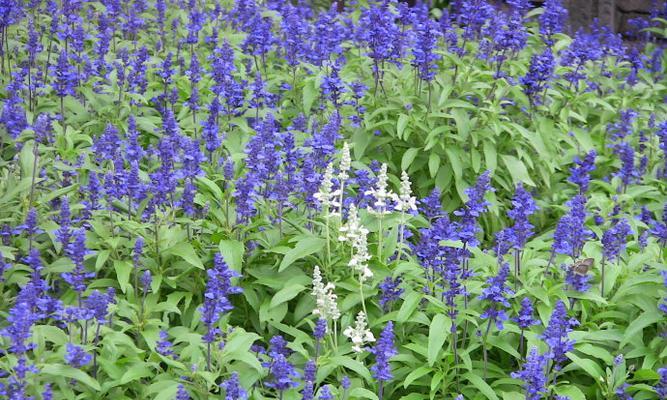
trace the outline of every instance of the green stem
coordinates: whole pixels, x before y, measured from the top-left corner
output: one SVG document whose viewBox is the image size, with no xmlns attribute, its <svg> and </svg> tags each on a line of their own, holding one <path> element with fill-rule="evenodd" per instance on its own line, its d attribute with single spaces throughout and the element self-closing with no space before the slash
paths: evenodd
<svg viewBox="0 0 667 400">
<path fill-rule="evenodd" d="M 483 376 L 485 381 L 487 378 L 487 366 L 488 362 L 487 351 L 487 344 L 486 346 L 488 336 L 490 331 L 492 320 L 493 319 L 489 318 L 487 328 L 483 337 L 482 344 L 483 351 L 484 365 L 484 374 Z"/>
<path fill-rule="evenodd" d="M 361 299 L 362 309 L 367 318 L 368 318 L 368 314 L 366 309 L 364 296 L 363 289 L 363 281 L 362 274 L 360 271 L 359 276 L 359 287 Z"/>
<path fill-rule="evenodd" d="M 378 248 L 377 253 L 378 261 L 382 262 L 382 257 L 383 237 L 382 216 L 382 214 L 380 214 L 379 218 L 378 239 Z"/>
</svg>

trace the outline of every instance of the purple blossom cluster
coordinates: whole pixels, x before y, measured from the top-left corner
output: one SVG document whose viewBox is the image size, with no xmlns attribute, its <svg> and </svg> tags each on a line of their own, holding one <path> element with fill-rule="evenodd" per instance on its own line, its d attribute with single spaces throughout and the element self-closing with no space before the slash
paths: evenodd
<svg viewBox="0 0 667 400">
<path fill-rule="evenodd" d="M 521 383 L 527 399 L 558 398 L 561 375 L 582 386 L 567 364 L 576 340 L 599 327 L 590 315 L 609 306 L 587 292 L 598 273 L 572 267 L 601 248 L 603 283 L 605 262 L 625 262 L 641 253 L 641 266 L 630 263 L 617 278 L 626 284 L 639 269 L 653 285 L 660 274 L 667 285 L 667 273 L 657 268 L 667 246 L 667 204 L 661 204 L 667 170 L 667 123 L 656 95 L 664 78 L 663 51 L 653 32 L 640 31 L 638 46 L 626 46 L 622 37 L 596 22 L 567 41 L 567 10 L 561 0 L 546 0 L 538 13 L 527 0 L 508 0 L 506 7 L 487 0 L 454 0 L 448 9 L 433 11 L 424 1 L 414 6 L 394 0 L 338 1 L 323 10 L 303 1 L 104 0 L 98 3 L 75 0 L 0 0 L 0 172 L 0 299 L 0 397 L 12 399 L 87 397 L 99 386 L 111 396 L 244 399 L 274 397 L 330 400 L 358 397 L 399 398 L 410 391 L 437 386 L 443 396 L 471 396 L 461 369 L 492 357 L 493 375 L 509 387 L 507 345 L 518 342 L 518 371 L 509 375 Z M 334 239 L 341 228 L 357 240 L 373 277 L 361 282 L 345 266 L 351 255 Z M 650 383 L 642 373 L 632 377 L 642 389 L 667 398 L 667 370 L 661 367 Z M 327 285 L 315 304 L 304 294 L 314 262 L 321 266 Z M 654 292 L 641 294 L 642 312 L 657 298 L 657 309 L 667 315 L 667 298 Z M 566 183 L 563 172 L 544 150 L 574 157 Z M 493 324 L 508 337 L 500 358 L 488 336 Z M 637 29 L 656 27 L 667 11 L 656 4 L 649 21 L 631 23 Z M 606 395 L 628 400 L 639 386 L 618 383 Z M 569 316 L 560 289 L 569 289 L 571 315 L 581 315 L 583 326 Z M 546 354 L 523 346 L 536 337 L 544 341 Z M 554 211 L 567 195 L 567 212 L 553 225 Z M 320 198 L 328 196 L 336 211 L 323 216 Z M 397 229 L 398 205 L 407 198 L 410 204 Z M 511 250 L 515 261 L 515 291 L 509 288 Z M 344 312 L 324 316 L 319 307 L 339 307 Z M 661 321 L 643 328 L 648 336 L 663 328 Z M 494 268 L 492 251 L 498 263 L 497 276 L 483 273 Z M 350 337 L 356 357 L 340 341 Z M 552 313 L 546 328 L 539 326 L 546 312 Z M 385 256 L 383 249 L 398 250 L 399 257 Z M 593 386 L 586 396 L 603 395 Z M 525 154 L 527 142 L 538 154 Z M 520 274 L 521 261 L 531 266 Z"/>
</svg>

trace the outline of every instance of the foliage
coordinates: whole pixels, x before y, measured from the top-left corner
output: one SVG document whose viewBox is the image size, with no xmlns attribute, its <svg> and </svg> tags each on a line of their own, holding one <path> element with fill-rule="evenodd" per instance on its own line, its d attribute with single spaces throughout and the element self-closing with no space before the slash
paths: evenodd
<svg viewBox="0 0 667 400">
<path fill-rule="evenodd" d="M 664 54 L 656 38 L 665 37 L 665 10 L 657 10 L 642 27 L 645 41 L 629 47 L 602 26 L 570 36 L 562 33 L 565 14 L 559 0 L 549 0 L 537 11 L 517 0 L 501 10 L 483 0 L 458 1 L 445 11 L 393 2 L 358 1 L 341 12 L 280 1 L 71 1 L 0 1 L 2 104 L 0 124 L 0 397 L 13 399 L 146 398 L 417 399 L 661 398 L 667 391 L 666 361 L 667 119 Z"/>
</svg>

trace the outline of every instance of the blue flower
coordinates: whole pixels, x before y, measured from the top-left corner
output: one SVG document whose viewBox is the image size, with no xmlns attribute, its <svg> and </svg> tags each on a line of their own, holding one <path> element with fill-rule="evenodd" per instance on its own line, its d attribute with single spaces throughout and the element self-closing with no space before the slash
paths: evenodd
<svg viewBox="0 0 667 400">
<path fill-rule="evenodd" d="M 316 322 L 315 327 L 313 332 L 313 336 L 319 341 L 323 339 L 326 334 L 327 330 L 327 323 L 326 319 L 319 318 Z"/>
<path fill-rule="evenodd" d="M 320 389 L 320 393 L 318 399 L 321 400 L 332 400 L 335 398 L 331 392 L 329 385 L 325 385 Z"/>
<path fill-rule="evenodd" d="M 490 184 L 490 171 L 486 171 L 479 176 L 475 185 L 465 190 L 468 200 L 462 208 L 453 213 L 460 218 L 456 230 L 461 241 L 468 246 L 476 246 L 480 243 L 476 236 L 481 230 L 478 221 L 479 216 L 486 211 L 489 204 L 484 198 L 486 191 L 494 191 Z"/>
<path fill-rule="evenodd" d="M 394 279 L 387 277 L 380 283 L 379 288 L 381 292 L 381 296 L 379 302 L 380 305 L 384 311 L 388 311 L 388 304 L 389 304 L 399 299 L 404 290 L 398 286 L 400 286 L 402 282 L 402 278 L 400 276 Z"/>
<path fill-rule="evenodd" d="M 549 46 L 553 45 L 553 35 L 561 32 L 566 21 L 568 12 L 566 8 L 564 8 L 560 0 L 546 0 L 544 4 L 544 12 L 539 16 L 540 32 L 543 36 L 545 41 Z"/>
<path fill-rule="evenodd" d="M 547 361 L 546 357 L 538 352 L 537 348 L 533 347 L 530 351 L 521 371 L 511 373 L 511 377 L 515 379 L 519 379 L 525 382 L 523 386 L 526 394 L 526 400 L 541 400 L 546 393 L 547 376 L 545 374 L 545 370 Z"/>
<path fill-rule="evenodd" d="M 630 386 L 628 383 L 624 383 L 614 391 L 618 399 L 619 400 L 633 400 L 633 397 L 626 391 L 628 390 Z"/>
<path fill-rule="evenodd" d="M 175 400 L 190 400 L 190 397 L 183 384 L 179 384 L 177 388 L 177 392 L 176 395 Z"/>
<path fill-rule="evenodd" d="M 85 244 L 86 238 L 86 231 L 83 229 L 79 229 L 74 232 L 74 240 L 69 245 L 67 249 L 67 254 L 74 264 L 74 269 L 70 272 L 61 273 L 61 277 L 80 295 L 85 291 L 87 286 L 86 281 L 95 277 L 95 272 L 87 272 L 84 265 L 84 257 L 88 252 Z"/>
<path fill-rule="evenodd" d="M 604 232 L 601 240 L 603 245 L 603 254 L 607 261 L 613 262 L 620 254 L 626 244 L 627 236 L 632 234 L 632 231 L 627 219 L 623 218 L 621 220 L 615 221 L 609 229 Z"/>
<path fill-rule="evenodd" d="M 664 399 L 667 398 L 667 367 L 663 367 L 658 369 L 658 373 L 660 377 L 658 382 L 657 384 L 654 388 L 660 399 Z"/>
<path fill-rule="evenodd" d="M 417 70 L 419 78 L 425 81 L 430 82 L 435 76 L 438 69 L 437 62 L 443 57 L 433 51 L 437 48 L 438 38 L 442 35 L 437 24 L 432 19 L 425 15 L 420 15 L 415 21 L 414 30 L 415 42 L 412 48 L 412 53 L 413 57 L 412 64 Z"/>
<path fill-rule="evenodd" d="M 370 349 L 370 352 L 374 354 L 376 363 L 370 368 L 374 378 L 380 382 L 392 380 L 393 376 L 389 363 L 390 359 L 398 353 L 395 348 L 394 343 L 393 322 L 389 321 L 381 333 L 379 338 L 374 348 Z"/>
<path fill-rule="evenodd" d="M 590 174 L 595 168 L 595 160 L 597 154 L 595 150 L 592 150 L 582 159 L 577 156 L 574 159 L 575 166 L 570 168 L 570 176 L 567 180 L 579 186 L 580 194 L 584 194 L 588 189 L 590 181 Z"/>
<path fill-rule="evenodd" d="M 95 290 L 90 294 L 86 300 L 85 305 L 86 309 L 92 312 L 93 317 L 97 320 L 98 323 L 102 324 L 107 322 L 108 311 L 108 307 L 115 302 L 115 290 L 112 288 L 108 288 L 106 293 Z"/>
<path fill-rule="evenodd" d="M 168 340 L 168 333 L 162 329 L 159 333 L 159 339 L 156 343 L 156 352 L 161 355 L 165 357 L 169 357 L 175 359 L 179 357 L 173 352 L 173 346 L 172 342 Z"/>
<path fill-rule="evenodd" d="M 65 362 L 69 365 L 76 368 L 80 368 L 90 363 L 92 356 L 86 352 L 82 347 L 75 345 L 71 343 L 67 343 L 66 347 Z"/>
<path fill-rule="evenodd" d="M 483 291 L 479 299 L 490 303 L 480 316 L 483 319 L 487 319 L 496 324 L 499 331 L 504 328 L 503 322 L 508 318 L 502 307 L 509 307 L 510 305 L 506 297 L 512 295 L 513 291 L 506 285 L 506 281 L 509 274 L 509 263 L 503 263 L 497 275 L 487 279 L 487 286 Z"/>
<path fill-rule="evenodd" d="M 201 319 L 207 328 L 207 333 L 203 336 L 204 343 L 210 343 L 216 340 L 219 330 L 215 326 L 223 314 L 229 312 L 233 307 L 228 297 L 229 295 L 240 293 L 242 289 L 233 285 L 231 279 L 240 275 L 228 267 L 220 253 L 216 253 L 214 257 L 214 268 L 207 270 L 208 279 L 204 295 L 204 302 L 199 310 L 201 314 Z"/>
<path fill-rule="evenodd" d="M 63 48 L 59 55 L 56 63 L 53 67 L 53 79 L 52 84 L 54 91 L 58 97 L 64 97 L 68 95 L 75 95 L 75 87 L 78 82 L 77 70 L 71 65 L 68 53 Z"/>
<path fill-rule="evenodd" d="M 220 386 L 225 389 L 225 400 L 243 400 L 247 399 L 247 393 L 240 384 L 237 372 L 233 372 L 228 380 L 221 383 Z"/>
<path fill-rule="evenodd" d="M 614 174 L 621 179 L 623 191 L 630 184 L 636 181 L 638 177 L 638 173 L 635 167 L 635 152 L 633 147 L 627 142 L 623 141 L 614 146 L 614 153 L 618 155 L 621 165 L 620 169 Z"/>
<path fill-rule="evenodd" d="M 513 318 L 512 321 L 516 322 L 520 329 L 524 330 L 530 328 L 530 326 L 539 324 L 539 322 L 533 318 L 533 305 L 531 301 L 528 297 L 524 297 L 521 303 L 521 307 L 517 317 Z"/>
<path fill-rule="evenodd" d="M 271 379 L 266 384 L 267 387 L 273 388 L 281 392 L 298 386 L 298 382 L 293 379 L 299 377 L 299 375 L 292 364 L 288 361 L 284 355 L 279 353 L 274 353 L 272 361 L 269 368 L 269 371 L 271 375 Z"/>
<path fill-rule="evenodd" d="M 557 253 L 570 255 L 574 259 L 578 258 L 585 243 L 594 234 L 585 226 L 586 214 L 586 198 L 582 195 L 577 195 L 565 204 L 570 207 L 569 212 L 560 219 L 554 233 L 554 239 L 551 250 Z"/>
<path fill-rule="evenodd" d="M 513 232 L 514 246 L 518 249 L 523 249 L 528 238 L 534 234 L 533 230 L 534 226 L 529 222 L 529 216 L 533 215 L 538 209 L 530 193 L 524 189 L 522 184 L 519 184 L 516 189 L 512 204 L 513 208 L 509 211 L 507 213 L 510 218 L 514 220 L 514 224 L 511 228 Z"/>
<path fill-rule="evenodd" d="M 573 269 L 569 267 L 563 266 L 566 272 L 565 281 L 566 285 L 573 290 L 579 292 L 584 292 L 588 290 L 590 286 L 589 282 L 591 278 L 591 275 L 587 273 L 583 275 L 576 273 Z"/>
<path fill-rule="evenodd" d="M 548 357 L 553 360 L 554 365 L 554 369 L 558 371 L 562 367 L 562 363 L 567 359 L 565 354 L 573 350 L 575 341 L 569 339 L 568 335 L 572 331 L 572 327 L 576 326 L 580 323 L 574 318 L 568 318 L 567 311 L 563 302 L 558 300 L 553 311 L 548 325 L 541 337 L 547 344 L 550 350 Z"/>
</svg>

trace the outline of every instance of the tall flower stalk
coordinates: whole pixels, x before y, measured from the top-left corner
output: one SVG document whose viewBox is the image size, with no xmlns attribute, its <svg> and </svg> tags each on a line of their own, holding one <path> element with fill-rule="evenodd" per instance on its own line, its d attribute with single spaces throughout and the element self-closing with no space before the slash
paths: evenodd
<svg viewBox="0 0 667 400">
<path fill-rule="evenodd" d="M 375 215 L 378 221 L 378 234 L 377 257 L 380 262 L 384 262 L 382 253 L 384 232 L 383 229 L 383 220 L 384 216 L 390 213 L 388 205 L 388 200 L 392 198 L 394 194 L 388 188 L 387 164 L 383 163 L 377 175 L 377 179 L 375 187 L 365 192 L 366 195 L 371 195 L 374 199 L 373 205 L 368 207 L 369 213 Z"/>
</svg>

